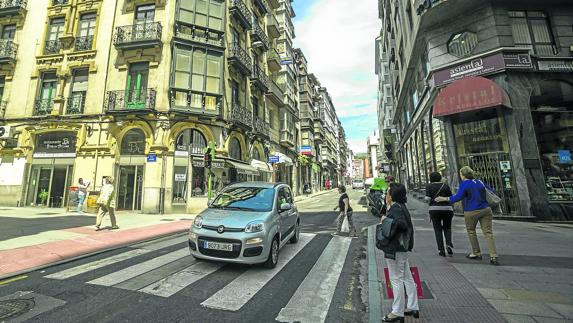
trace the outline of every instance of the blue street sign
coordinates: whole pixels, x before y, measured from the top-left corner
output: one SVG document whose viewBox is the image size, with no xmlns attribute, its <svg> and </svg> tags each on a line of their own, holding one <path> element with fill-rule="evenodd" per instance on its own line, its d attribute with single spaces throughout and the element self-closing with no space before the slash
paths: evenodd
<svg viewBox="0 0 573 323">
<path fill-rule="evenodd" d="M 279 156 L 269 156 L 268 161 L 269 159 L 269 163 L 278 163 L 279 161 Z"/>
<path fill-rule="evenodd" d="M 151 153 L 147 155 L 147 162 L 156 162 L 157 160 L 157 155 L 155 153 Z"/>
<path fill-rule="evenodd" d="M 571 158 L 571 154 L 570 150 L 560 150 L 558 151 L 559 155 L 559 159 L 560 163 L 566 164 L 571 163 L 572 159 Z"/>
</svg>

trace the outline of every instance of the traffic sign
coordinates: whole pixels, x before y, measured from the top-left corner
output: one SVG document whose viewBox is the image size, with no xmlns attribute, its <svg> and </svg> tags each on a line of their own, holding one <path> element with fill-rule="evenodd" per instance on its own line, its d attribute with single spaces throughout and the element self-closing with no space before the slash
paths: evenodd
<svg viewBox="0 0 573 323">
<path fill-rule="evenodd" d="M 156 162 L 157 160 L 157 154 L 153 153 L 151 153 L 147 155 L 147 162 Z"/>
</svg>

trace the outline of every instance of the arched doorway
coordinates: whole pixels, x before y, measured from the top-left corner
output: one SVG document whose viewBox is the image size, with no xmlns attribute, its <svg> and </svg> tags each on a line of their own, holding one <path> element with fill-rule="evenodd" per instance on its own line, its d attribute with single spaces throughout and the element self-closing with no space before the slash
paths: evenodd
<svg viewBox="0 0 573 323">
<path fill-rule="evenodd" d="M 117 199 L 117 209 L 130 210 L 141 210 L 143 187 L 143 180 L 145 164 L 145 158 L 146 136 L 142 129 L 134 128 L 127 131 L 123 136 L 121 140 L 120 151 L 120 164 L 118 170 L 116 183 Z"/>
<path fill-rule="evenodd" d="M 205 197 L 207 193 L 206 185 L 207 187 L 206 171 L 204 165 L 203 156 L 207 143 L 206 138 L 202 132 L 193 128 L 188 128 L 181 131 L 176 137 L 175 144 L 174 173 L 172 191 L 172 204 L 174 208 L 184 208 L 187 204 L 188 197 Z"/>
</svg>

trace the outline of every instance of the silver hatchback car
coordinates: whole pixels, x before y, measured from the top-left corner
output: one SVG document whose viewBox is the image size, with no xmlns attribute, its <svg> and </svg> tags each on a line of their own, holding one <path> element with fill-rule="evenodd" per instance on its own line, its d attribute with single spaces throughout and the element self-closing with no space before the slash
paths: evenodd
<svg viewBox="0 0 573 323">
<path fill-rule="evenodd" d="M 269 268 L 274 268 L 278 261 L 279 249 L 289 242 L 296 243 L 299 239 L 301 220 L 293 199 L 292 191 L 288 185 L 279 183 L 245 182 L 230 185 L 220 192 L 207 209 L 198 215 L 190 229 L 188 242 L 191 254 L 194 258 L 248 264 L 257 264 L 262 263 Z"/>
</svg>

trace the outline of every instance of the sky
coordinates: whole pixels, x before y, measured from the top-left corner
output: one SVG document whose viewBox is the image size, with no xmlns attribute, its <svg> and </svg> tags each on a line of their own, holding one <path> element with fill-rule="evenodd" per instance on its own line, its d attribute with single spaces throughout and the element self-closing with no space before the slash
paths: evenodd
<svg viewBox="0 0 573 323">
<path fill-rule="evenodd" d="M 349 145 L 354 153 L 366 152 L 367 137 L 377 128 L 377 77 L 374 71 L 375 39 L 379 33 L 380 25 L 376 0 L 294 0 L 293 5 L 296 15 L 294 19 L 296 37 L 294 42 L 296 47 L 301 47 L 307 59 L 309 71 L 317 76 L 322 86 L 327 88 L 332 97 L 335 108 L 346 132 Z"/>
</svg>

